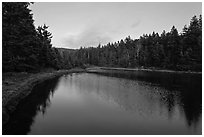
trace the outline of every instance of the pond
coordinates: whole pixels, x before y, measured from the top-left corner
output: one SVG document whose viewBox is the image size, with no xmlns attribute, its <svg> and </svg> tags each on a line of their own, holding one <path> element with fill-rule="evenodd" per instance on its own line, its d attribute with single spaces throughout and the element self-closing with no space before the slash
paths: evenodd
<svg viewBox="0 0 204 137">
<path fill-rule="evenodd" d="M 137 74 L 126 73 L 122 74 L 116 73 L 92 73 L 76 73 L 65 75 L 61 77 L 46 81 L 34 87 L 32 93 L 27 97 L 21 101 L 16 110 L 10 117 L 8 124 L 3 127 L 3 134 L 22 134 L 41 135 L 45 134 L 50 135 L 65 134 L 75 134 L 79 135 L 86 134 L 93 134 L 98 135 L 102 134 L 107 135 L 116 134 L 114 135 L 135 134 L 139 135 L 144 134 L 168 134 L 202 134 L 202 76 L 200 75 L 196 76 L 188 74 L 176 76 L 170 76 L 173 74 L 158 74 L 154 75 L 150 74 L 146 74 L 142 77 Z"/>
</svg>

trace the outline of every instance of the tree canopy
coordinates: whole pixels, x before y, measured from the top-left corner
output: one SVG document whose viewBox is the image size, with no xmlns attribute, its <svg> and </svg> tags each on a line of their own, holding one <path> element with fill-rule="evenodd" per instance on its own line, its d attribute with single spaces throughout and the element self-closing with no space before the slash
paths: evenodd
<svg viewBox="0 0 204 137">
<path fill-rule="evenodd" d="M 39 26 L 35 29 L 34 23 L 33 16 L 30 9 L 27 7 L 32 3 L 24 2 L 2 2 L 2 38 L 3 42 L 2 43 L 2 50 L 3 62 L 2 69 L 3 67 L 3 72 L 8 71 L 37 71 L 43 68 L 47 68 L 51 67 L 54 68 L 59 69 L 65 66 L 62 61 L 63 59 L 59 54 L 58 50 L 52 47 L 51 41 L 52 35 L 48 30 L 48 26 L 44 24 L 43 26 Z"/>
<path fill-rule="evenodd" d="M 163 33 L 159 35 L 159 34 L 154 32 L 150 35 L 145 34 L 138 39 L 131 39 L 129 36 L 123 40 L 113 43 L 109 43 L 106 45 L 100 45 L 97 47 L 80 48 L 76 53 L 78 64 L 87 64 L 100 66 L 119 67 L 129 67 L 136 68 L 134 67 L 153 68 L 166 69 L 179 70 L 183 70 L 202 71 L 202 17 L 201 15 L 198 17 L 194 16 L 191 20 L 189 26 L 184 25 L 183 32 L 179 34 L 175 26 L 171 28 L 170 32 L 163 31 Z"/>
</svg>

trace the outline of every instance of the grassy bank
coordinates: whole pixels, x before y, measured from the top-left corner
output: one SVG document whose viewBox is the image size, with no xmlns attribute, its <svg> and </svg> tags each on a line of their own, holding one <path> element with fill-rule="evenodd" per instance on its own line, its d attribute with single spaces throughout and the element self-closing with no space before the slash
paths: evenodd
<svg viewBox="0 0 204 137">
<path fill-rule="evenodd" d="M 32 88 L 37 84 L 46 80 L 49 79 L 60 76 L 64 74 L 73 73 L 83 72 L 86 70 L 82 69 L 72 69 L 68 70 L 63 70 L 46 72 L 34 73 L 36 74 L 30 73 L 25 73 L 27 72 L 19 73 L 3 73 L 2 78 L 2 122 L 3 124 L 7 123 L 7 122 L 9 118 L 9 114 L 11 114 L 15 109 L 21 99 L 22 99 L 31 93 Z"/>
</svg>

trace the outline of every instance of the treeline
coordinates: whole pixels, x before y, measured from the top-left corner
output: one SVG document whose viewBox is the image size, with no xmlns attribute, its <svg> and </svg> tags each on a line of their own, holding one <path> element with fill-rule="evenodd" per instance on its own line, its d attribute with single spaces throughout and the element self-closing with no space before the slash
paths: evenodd
<svg viewBox="0 0 204 137">
<path fill-rule="evenodd" d="M 67 60 L 63 58 L 60 54 L 57 48 L 53 48 L 51 42 L 52 34 L 48 30 L 48 26 L 44 25 L 35 28 L 34 23 L 33 16 L 30 9 L 29 10 L 28 6 L 33 3 L 23 2 L 3 2 L 2 5 L 2 68 L 3 72 L 14 71 L 38 71 L 45 68 L 55 68 L 53 69 L 69 68 L 71 67 Z"/>
<path fill-rule="evenodd" d="M 3 2 L 2 5 L 2 68 L 3 72 L 16 71 L 37 71 L 48 68 L 61 69 L 68 69 L 74 67 L 85 67 L 91 65 L 99 66 L 118 67 L 141 68 L 155 68 L 162 69 L 202 71 L 202 16 L 196 17 L 195 15 L 191 20 L 189 25 L 184 27 L 182 32 L 178 33 L 177 29 L 173 26 L 170 32 L 164 32 L 160 35 L 154 32 L 151 34 L 142 36 L 138 39 L 132 39 L 129 37 L 114 43 L 109 43 L 103 46 L 99 44 L 98 47 L 81 48 L 77 50 L 58 48 L 52 47 L 51 41 L 52 35 L 48 30 L 48 26 L 44 25 L 35 27 L 34 24 L 33 16 L 28 6 L 33 3 L 23 2 Z"/>
<path fill-rule="evenodd" d="M 148 35 L 146 34 L 142 36 L 138 39 L 132 39 L 128 37 L 123 40 L 113 43 L 108 43 L 107 45 L 101 46 L 100 44 L 95 49 L 94 47 L 84 48 L 81 47 L 75 54 L 77 60 L 77 64 L 84 65 L 89 65 L 104 66 L 113 67 L 148 68 L 166 69 L 177 70 L 183 70 L 188 71 L 186 70 L 197 71 L 202 71 L 202 17 L 201 15 L 198 17 L 194 16 L 191 20 L 189 25 L 184 27 L 182 33 L 179 34 L 174 25 L 170 31 L 170 32 L 163 31 L 160 35 L 154 32 Z"/>
</svg>

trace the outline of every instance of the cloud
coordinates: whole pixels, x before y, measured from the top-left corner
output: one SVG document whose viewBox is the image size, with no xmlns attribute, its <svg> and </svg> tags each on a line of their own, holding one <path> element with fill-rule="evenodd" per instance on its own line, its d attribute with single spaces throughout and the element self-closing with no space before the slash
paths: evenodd
<svg viewBox="0 0 204 137">
<path fill-rule="evenodd" d="M 85 28 L 80 30 L 79 29 L 78 27 L 77 31 L 79 32 L 70 32 L 70 34 L 65 35 L 63 39 L 62 40 L 62 46 L 68 48 L 72 48 L 89 47 L 94 47 L 98 46 L 99 43 L 103 45 L 104 45 L 110 42 L 114 42 L 126 37 L 127 36 L 131 34 L 130 32 L 134 30 L 134 28 L 138 27 L 141 21 L 139 20 L 131 24 L 131 22 L 123 23 L 124 24 L 113 22 L 107 22 L 103 20 L 104 21 L 94 21 L 90 23 L 90 22 L 83 26 Z"/>
<path fill-rule="evenodd" d="M 93 25 L 95 26 L 90 26 L 78 33 L 73 35 L 74 34 L 66 35 L 63 39 L 63 47 L 72 48 L 78 48 L 82 46 L 83 47 L 87 47 L 94 46 L 94 47 L 98 46 L 99 43 L 104 44 L 106 44 L 112 40 L 111 35 L 111 31 L 106 28 L 107 27 L 101 26 Z"/>
</svg>

